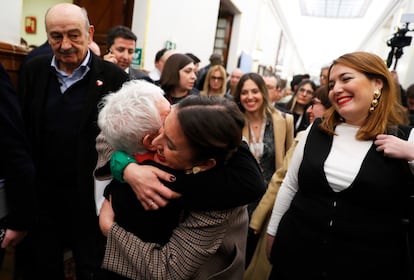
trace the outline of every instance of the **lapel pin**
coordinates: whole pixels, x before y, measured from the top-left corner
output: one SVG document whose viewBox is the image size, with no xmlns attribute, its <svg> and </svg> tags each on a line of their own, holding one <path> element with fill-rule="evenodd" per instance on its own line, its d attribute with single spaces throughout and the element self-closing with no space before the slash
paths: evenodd
<svg viewBox="0 0 414 280">
<path fill-rule="evenodd" d="M 97 80 L 96 83 L 97 86 L 102 86 L 103 85 L 103 81 L 99 80 Z"/>
</svg>

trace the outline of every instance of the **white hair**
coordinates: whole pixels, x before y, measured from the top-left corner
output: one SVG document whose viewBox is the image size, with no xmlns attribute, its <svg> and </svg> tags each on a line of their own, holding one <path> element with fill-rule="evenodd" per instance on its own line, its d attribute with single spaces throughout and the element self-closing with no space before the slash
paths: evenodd
<svg viewBox="0 0 414 280">
<path fill-rule="evenodd" d="M 116 150 L 126 151 L 128 154 L 145 153 L 146 151 L 142 142 L 143 138 L 148 134 L 157 134 L 162 124 L 160 113 L 157 104 L 163 97 L 164 91 L 157 86 L 146 81 L 140 80 L 133 80 L 125 83 L 119 91 L 106 95 L 100 105 L 102 108 L 98 117 L 98 125 L 109 144 Z"/>
</svg>

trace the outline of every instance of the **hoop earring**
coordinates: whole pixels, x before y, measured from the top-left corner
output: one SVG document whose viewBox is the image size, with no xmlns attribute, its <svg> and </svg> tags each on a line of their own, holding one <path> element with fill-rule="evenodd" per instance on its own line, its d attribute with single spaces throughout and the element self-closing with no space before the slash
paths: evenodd
<svg viewBox="0 0 414 280">
<path fill-rule="evenodd" d="M 200 172 L 201 171 L 202 171 L 200 167 L 199 166 L 195 166 L 190 169 L 186 170 L 185 174 L 186 173 L 187 174 L 191 174 L 193 173 L 194 175 Z"/>
<path fill-rule="evenodd" d="M 369 112 L 372 113 L 375 109 L 377 106 L 379 102 L 380 101 L 378 101 L 381 95 L 380 89 L 379 91 L 378 89 L 374 91 L 373 99 L 371 103 L 371 105 L 369 109 Z"/>
</svg>

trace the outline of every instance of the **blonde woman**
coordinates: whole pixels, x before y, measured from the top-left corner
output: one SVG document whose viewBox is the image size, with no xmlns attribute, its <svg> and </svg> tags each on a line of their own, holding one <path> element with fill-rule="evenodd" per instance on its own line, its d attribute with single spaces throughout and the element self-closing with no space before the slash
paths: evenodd
<svg viewBox="0 0 414 280">
<path fill-rule="evenodd" d="M 224 67 L 220 65 L 213 65 L 215 66 L 211 66 L 206 76 L 204 83 L 203 89 L 200 93 L 201 95 L 206 96 L 219 96 L 224 97 L 226 92 L 226 84 L 227 76 L 226 71 Z"/>
<path fill-rule="evenodd" d="M 250 149 L 258 162 L 261 168 L 265 185 L 267 186 L 273 174 L 282 164 L 284 156 L 291 145 L 293 141 L 293 116 L 289 114 L 285 114 L 275 109 L 270 102 L 267 89 L 263 78 L 258 73 L 247 73 L 242 76 L 237 86 L 235 93 L 234 100 L 245 115 L 246 121 L 243 131 L 243 135 L 249 144 Z M 248 265 L 253 254 L 256 250 L 256 245 L 260 240 L 264 240 L 262 234 L 260 236 L 250 231 L 247 243 L 246 264 Z M 253 212 L 257 205 L 258 201 L 248 205 L 249 215 Z M 263 259 L 267 260 L 264 254 Z"/>
</svg>

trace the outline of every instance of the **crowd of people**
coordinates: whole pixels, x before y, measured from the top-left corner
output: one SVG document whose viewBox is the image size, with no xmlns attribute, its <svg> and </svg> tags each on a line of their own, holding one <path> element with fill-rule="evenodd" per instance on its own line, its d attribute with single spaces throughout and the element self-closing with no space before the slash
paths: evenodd
<svg viewBox="0 0 414 280">
<path fill-rule="evenodd" d="M 295 75 L 286 89 L 278 74 L 246 72 L 238 68 L 227 74 L 221 54 L 211 54 L 208 65 L 199 69 L 200 59 L 193 54 L 162 48 L 156 54 L 152 71 L 145 71 L 131 66 L 137 38 L 127 26 L 116 26 L 108 31 L 106 51 L 101 57 L 93 43 L 94 27 L 89 22 L 86 9 L 73 4 L 61 3 L 50 7 L 45 16 L 47 43 L 26 58 L 20 72 L 18 88 L 14 88 L 6 71 L 0 66 L 0 150 L 0 265 L 7 247 L 14 247 L 14 279 L 65 279 L 64 254 L 72 253 L 77 280 L 150 279 L 413 279 L 414 270 L 414 133 L 411 128 L 414 122 L 414 85 L 404 90 L 398 82 L 398 78 L 377 55 L 366 52 L 346 53 L 322 68 L 319 81 L 314 81 L 306 74 Z"/>
</svg>

